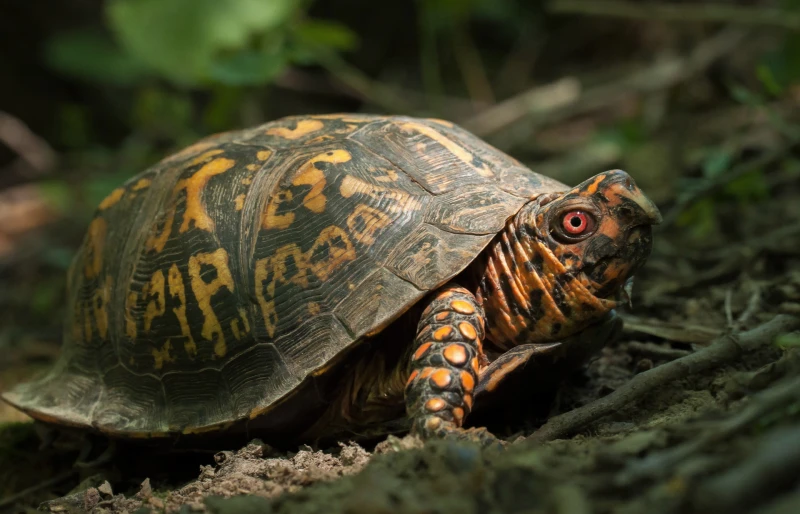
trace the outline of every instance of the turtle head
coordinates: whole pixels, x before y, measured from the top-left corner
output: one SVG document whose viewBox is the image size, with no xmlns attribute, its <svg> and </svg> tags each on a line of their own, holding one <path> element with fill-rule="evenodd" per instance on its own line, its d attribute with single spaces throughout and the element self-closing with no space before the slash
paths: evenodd
<svg viewBox="0 0 800 514">
<path fill-rule="evenodd" d="M 580 280 L 590 293 L 599 299 L 611 299 L 627 293 L 626 285 L 649 256 L 652 246 L 652 225 L 661 223 L 661 216 L 655 204 L 645 196 L 626 171 L 612 170 L 594 176 L 565 193 L 545 196 L 534 202 L 526 223 L 528 230 L 534 229 L 539 248 L 561 263 L 564 273 Z"/>
</svg>

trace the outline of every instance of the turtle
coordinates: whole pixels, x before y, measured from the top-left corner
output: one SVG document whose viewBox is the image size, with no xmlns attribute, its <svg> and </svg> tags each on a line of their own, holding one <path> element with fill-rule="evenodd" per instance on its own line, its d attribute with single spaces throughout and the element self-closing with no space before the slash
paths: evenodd
<svg viewBox="0 0 800 514">
<path fill-rule="evenodd" d="M 652 252 L 652 226 L 662 220 L 657 208 L 622 169 L 602 172 L 573 187 L 539 174 L 455 124 L 440 119 L 344 113 L 285 117 L 257 127 L 212 135 L 164 159 L 115 189 L 100 203 L 67 274 L 68 295 L 61 353 L 51 369 L 39 378 L 5 392 L 2 399 L 46 425 L 73 428 L 116 440 L 184 440 L 226 435 L 257 436 L 268 442 L 302 442 L 408 431 L 424 439 L 452 437 L 486 441 L 495 437 L 483 427 L 468 427 L 467 417 L 482 404 L 496 401 L 504 383 L 528 369 L 562 370 L 584 361 L 621 332 L 618 311 L 634 275 Z M 514 388 L 503 394 L 517 410 L 523 407 Z"/>
</svg>

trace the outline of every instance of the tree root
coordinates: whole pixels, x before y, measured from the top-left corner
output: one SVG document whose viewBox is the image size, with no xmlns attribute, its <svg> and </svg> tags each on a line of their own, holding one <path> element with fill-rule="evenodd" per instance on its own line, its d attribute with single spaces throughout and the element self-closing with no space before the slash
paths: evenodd
<svg viewBox="0 0 800 514">
<path fill-rule="evenodd" d="M 777 336 L 800 328 L 800 319 L 786 315 L 779 315 L 763 325 L 749 331 L 720 337 L 709 346 L 692 354 L 665 364 L 637 375 L 627 383 L 612 393 L 587 405 L 552 418 L 527 438 L 526 442 L 530 444 L 540 444 L 551 440 L 568 437 L 576 433 L 591 423 L 624 407 L 641 400 L 654 390 L 681 378 L 700 373 L 733 362 L 745 352 L 754 350 L 771 343 Z"/>
</svg>

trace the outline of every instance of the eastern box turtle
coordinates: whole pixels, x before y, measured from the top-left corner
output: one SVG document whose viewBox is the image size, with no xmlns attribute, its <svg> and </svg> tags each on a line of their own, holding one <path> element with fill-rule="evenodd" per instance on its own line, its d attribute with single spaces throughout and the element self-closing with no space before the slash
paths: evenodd
<svg viewBox="0 0 800 514">
<path fill-rule="evenodd" d="M 379 433 L 398 426 L 423 436 L 492 437 L 486 430 L 461 428 L 473 407 L 497 397 L 498 386 L 530 362 L 576 363 L 620 332 L 613 310 L 633 273 L 643 264 L 651 250 L 651 225 L 660 222 L 659 211 L 623 170 L 603 172 L 572 189 L 534 172 L 459 127 L 441 120 L 343 114 L 287 117 L 256 128 L 211 136 L 164 160 L 127 182 L 102 201 L 68 274 L 69 295 L 62 353 L 52 370 L 37 381 L 20 385 L 3 395 L 3 399 L 44 423 L 88 429 L 116 438 L 191 438 L 190 434 L 243 434 L 271 441 L 311 441 L 328 436 Z"/>
</svg>

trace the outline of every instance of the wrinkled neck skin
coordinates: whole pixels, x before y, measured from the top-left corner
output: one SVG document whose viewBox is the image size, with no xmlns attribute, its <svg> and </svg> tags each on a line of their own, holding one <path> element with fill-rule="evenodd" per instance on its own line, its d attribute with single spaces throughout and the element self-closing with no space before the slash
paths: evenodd
<svg viewBox="0 0 800 514">
<path fill-rule="evenodd" d="M 598 298 L 592 294 L 590 282 L 583 273 L 571 274 L 552 252 L 522 220 L 533 219 L 541 202 L 548 201 L 544 196 L 529 203 L 507 223 L 506 227 L 486 248 L 476 270 L 478 279 L 477 298 L 484 308 L 487 322 L 487 350 L 506 351 L 517 345 L 553 342 L 577 333 L 603 316 L 618 304 L 614 300 Z"/>
</svg>

